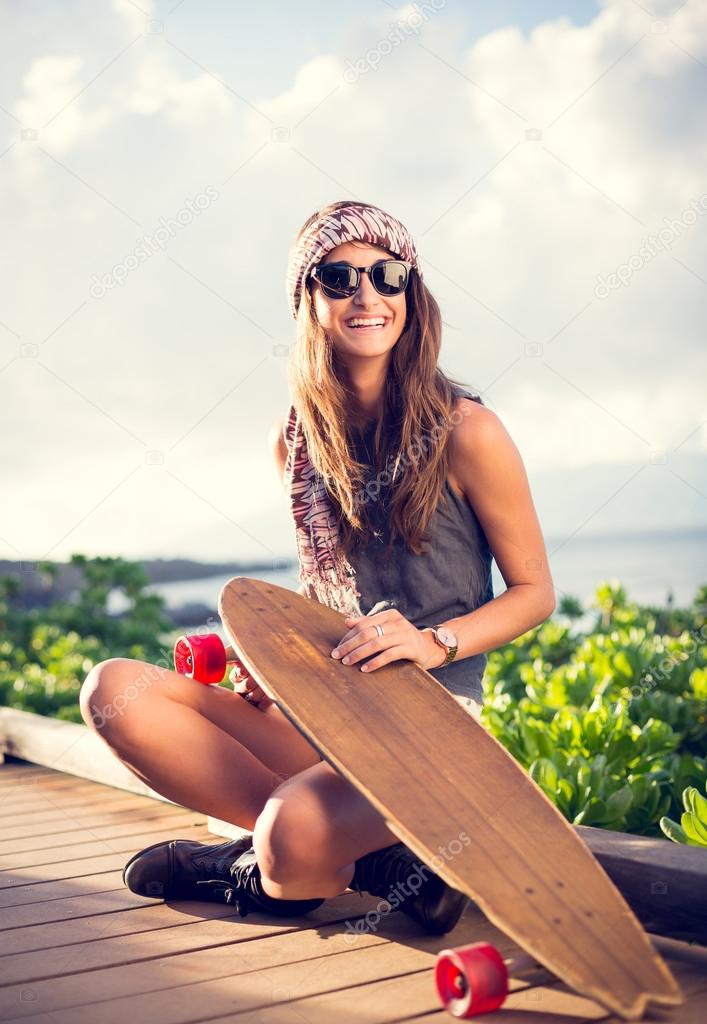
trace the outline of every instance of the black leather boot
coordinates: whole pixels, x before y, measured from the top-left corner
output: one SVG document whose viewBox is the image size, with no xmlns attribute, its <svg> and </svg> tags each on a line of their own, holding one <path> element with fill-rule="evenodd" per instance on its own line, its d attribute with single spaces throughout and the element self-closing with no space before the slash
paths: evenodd
<svg viewBox="0 0 707 1024">
<path fill-rule="evenodd" d="M 152 845 L 131 857 L 123 869 L 123 881 L 130 890 L 141 896 L 171 899 L 221 900 L 234 906 L 242 917 L 253 911 L 281 916 L 297 916 L 315 909 L 323 903 L 325 899 L 289 900 L 273 898 L 263 891 L 251 835 L 247 835 L 238 840 L 211 845 L 188 840 L 173 840 Z"/>
<path fill-rule="evenodd" d="M 393 909 L 398 909 L 414 919 L 428 932 L 434 934 L 444 934 L 454 928 L 470 900 L 466 896 L 449 886 L 401 842 L 380 850 L 371 852 L 356 860 L 354 874 L 349 886 L 352 890 L 386 898 Z"/>
</svg>

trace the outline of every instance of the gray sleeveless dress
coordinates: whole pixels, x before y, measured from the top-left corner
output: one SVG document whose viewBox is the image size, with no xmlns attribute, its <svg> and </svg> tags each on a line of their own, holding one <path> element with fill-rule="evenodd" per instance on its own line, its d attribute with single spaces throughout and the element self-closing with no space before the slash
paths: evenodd
<svg viewBox="0 0 707 1024">
<path fill-rule="evenodd" d="M 415 555 L 409 551 L 400 537 L 393 542 L 391 557 L 386 561 L 383 556 L 389 535 L 388 505 L 383 487 L 378 498 L 369 504 L 375 531 L 374 536 L 354 547 L 348 557 L 355 571 L 362 613 L 367 614 L 379 601 L 396 608 L 418 628 L 436 625 L 470 612 L 494 598 L 491 571 L 492 554 L 482 527 L 470 503 L 457 495 L 447 479 L 442 500 L 430 520 L 427 530 L 429 545 L 422 545 L 426 553 Z M 429 670 L 452 694 L 482 703 L 482 679 L 487 660 L 486 654 L 480 653 L 464 658 L 457 658 L 447 666 Z M 359 459 L 373 468 L 370 451 L 375 425 L 371 423 L 356 446 Z M 478 401 L 478 397 L 454 385 L 455 394 Z"/>
</svg>

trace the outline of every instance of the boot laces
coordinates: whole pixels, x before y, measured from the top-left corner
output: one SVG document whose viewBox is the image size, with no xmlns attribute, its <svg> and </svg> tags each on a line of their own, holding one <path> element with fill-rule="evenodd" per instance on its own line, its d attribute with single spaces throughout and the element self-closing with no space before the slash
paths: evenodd
<svg viewBox="0 0 707 1024">
<path fill-rule="evenodd" d="M 250 837 L 244 837 L 244 839 L 235 843 L 231 842 L 212 847 L 192 857 L 192 863 L 199 873 L 206 876 L 196 881 L 196 885 L 205 885 L 214 887 L 215 895 L 220 897 L 224 902 L 235 907 L 240 916 L 246 916 L 250 908 L 246 892 L 239 886 L 232 868 L 235 862 L 248 846 Z M 221 857 L 215 855 L 216 851 L 222 853 Z"/>
<path fill-rule="evenodd" d="M 250 908 L 246 892 L 239 891 L 238 887 L 231 882 L 218 878 L 201 880 L 196 882 L 197 885 L 207 885 L 216 887 L 216 892 L 223 900 L 226 904 L 233 905 L 241 917 L 246 917 Z M 222 890 L 218 893 L 218 887 Z"/>
</svg>

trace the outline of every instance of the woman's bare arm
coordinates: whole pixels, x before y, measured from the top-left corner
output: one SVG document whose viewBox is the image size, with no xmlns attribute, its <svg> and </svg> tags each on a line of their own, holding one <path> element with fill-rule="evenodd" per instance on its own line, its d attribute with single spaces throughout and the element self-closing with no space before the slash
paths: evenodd
<svg viewBox="0 0 707 1024">
<path fill-rule="evenodd" d="M 457 659 L 496 649 L 546 620 L 555 608 L 555 594 L 544 542 L 521 455 L 501 420 L 491 409 L 467 399 L 460 399 L 464 404 L 464 418 L 450 433 L 450 460 L 453 470 L 482 526 L 495 560 L 507 586 L 505 592 L 466 615 L 444 622 L 456 635 L 460 644 Z"/>
</svg>

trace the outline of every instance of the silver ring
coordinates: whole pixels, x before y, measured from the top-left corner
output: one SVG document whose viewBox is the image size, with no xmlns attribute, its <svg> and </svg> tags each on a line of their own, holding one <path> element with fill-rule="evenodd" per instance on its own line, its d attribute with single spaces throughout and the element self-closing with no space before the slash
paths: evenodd
<svg viewBox="0 0 707 1024">
<path fill-rule="evenodd" d="M 379 637 L 383 637 L 383 627 L 379 624 L 374 624 L 375 628 L 377 631 Z"/>
</svg>

